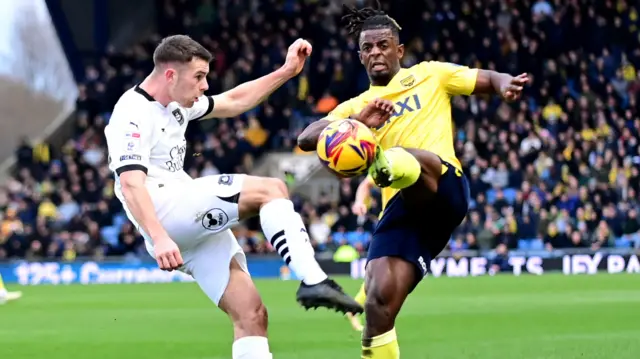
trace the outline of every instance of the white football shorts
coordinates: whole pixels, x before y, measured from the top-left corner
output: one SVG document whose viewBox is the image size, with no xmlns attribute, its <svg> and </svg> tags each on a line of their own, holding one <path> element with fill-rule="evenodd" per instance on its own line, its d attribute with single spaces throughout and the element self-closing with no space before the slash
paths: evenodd
<svg viewBox="0 0 640 359">
<path fill-rule="evenodd" d="M 245 272 L 249 273 L 245 254 L 230 229 L 239 222 L 238 202 L 245 174 L 204 176 L 192 181 L 151 184 L 147 186 L 155 207 L 158 218 L 170 237 L 174 240 L 180 249 L 185 264 L 180 270 L 191 275 L 217 306 L 227 286 L 230 274 L 229 265 L 234 258 Z M 155 258 L 151 239 L 140 229 L 143 234 L 149 254 Z"/>
</svg>

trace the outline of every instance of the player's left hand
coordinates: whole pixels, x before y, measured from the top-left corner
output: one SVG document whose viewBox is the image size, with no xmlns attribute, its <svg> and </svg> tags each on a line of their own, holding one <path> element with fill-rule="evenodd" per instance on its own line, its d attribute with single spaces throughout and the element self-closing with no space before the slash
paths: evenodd
<svg viewBox="0 0 640 359">
<path fill-rule="evenodd" d="M 510 81 L 506 81 L 502 84 L 500 94 L 503 99 L 508 102 L 512 102 L 517 100 L 521 97 L 523 88 L 529 81 L 528 74 L 524 73 L 517 76 L 511 78 Z"/>
<path fill-rule="evenodd" d="M 310 56 L 312 52 L 312 48 L 311 44 L 307 41 L 303 39 L 299 38 L 289 47 L 283 69 L 290 78 L 297 76 L 302 70 L 304 66 L 306 59 Z"/>
<path fill-rule="evenodd" d="M 386 122 L 393 114 L 395 110 L 393 102 L 385 99 L 376 98 L 365 106 L 359 114 L 354 116 L 357 120 L 361 122 L 367 126 L 372 128 L 376 128 Z"/>
</svg>

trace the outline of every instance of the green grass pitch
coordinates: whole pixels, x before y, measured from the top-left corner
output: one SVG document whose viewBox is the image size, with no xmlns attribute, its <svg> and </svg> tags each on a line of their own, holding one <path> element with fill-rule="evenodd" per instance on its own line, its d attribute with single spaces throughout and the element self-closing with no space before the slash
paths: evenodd
<svg viewBox="0 0 640 359">
<path fill-rule="evenodd" d="M 397 324 L 402 359 L 495 359 L 499 358 L 540 359 L 602 358 L 636 359 L 640 352 L 640 275 L 598 275 L 592 276 L 507 276 L 464 278 L 428 278 L 418 287 L 404 307 Z M 95 359 L 161 358 L 174 359 L 231 359 L 232 330 L 228 318 L 212 305 L 195 284 L 182 284 L 62 286 L 25 287 L 23 299 L 0 307 L 0 358 Z M 304 312 L 293 300 L 297 282 L 266 280 L 257 283 L 270 314 L 270 341 L 274 359 L 360 359 L 359 334 L 352 331 L 345 319 L 336 313 L 323 310 Z M 354 295 L 360 285 L 359 281 L 340 277 L 339 282 Z"/>
</svg>

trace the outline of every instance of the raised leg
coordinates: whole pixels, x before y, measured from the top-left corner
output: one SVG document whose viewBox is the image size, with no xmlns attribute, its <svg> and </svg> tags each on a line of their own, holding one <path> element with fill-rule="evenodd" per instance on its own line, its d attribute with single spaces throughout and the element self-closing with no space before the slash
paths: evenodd
<svg viewBox="0 0 640 359">
<path fill-rule="evenodd" d="M 242 189 L 239 199 L 239 213 L 241 219 L 259 214 L 262 228 L 266 237 L 273 247 L 297 276 L 303 280 L 297 292 L 297 301 L 305 308 L 325 307 L 342 312 L 362 313 L 364 308 L 344 292 L 341 287 L 327 276 L 316 260 L 314 251 L 311 245 L 307 231 L 300 215 L 295 212 L 293 204 L 288 197 L 288 191 L 284 182 L 278 179 L 247 176 L 244 180 Z"/>
</svg>

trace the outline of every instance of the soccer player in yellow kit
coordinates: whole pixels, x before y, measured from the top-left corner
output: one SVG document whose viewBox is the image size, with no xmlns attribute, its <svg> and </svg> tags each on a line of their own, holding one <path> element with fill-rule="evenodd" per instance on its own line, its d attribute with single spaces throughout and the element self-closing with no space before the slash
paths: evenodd
<svg viewBox="0 0 640 359">
<path fill-rule="evenodd" d="M 525 73 L 517 76 L 434 61 L 420 63 L 410 68 L 401 68 L 400 61 L 404 53 L 404 46 L 399 43 L 399 25 L 382 11 L 369 8 L 359 10 L 354 8 L 344 17 L 349 31 L 358 37 L 359 57 L 367 72 L 371 83 L 369 90 L 341 104 L 325 118 L 309 125 L 298 139 L 298 144 L 303 151 L 315 151 L 320 132 L 329 122 L 346 118 L 353 118 L 371 127 L 379 143 L 375 160 L 368 171 L 376 185 L 382 188 L 383 214 L 374 231 L 368 254 L 365 281 L 366 290 L 365 313 L 365 326 L 362 339 L 362 358 L 385 359 L 397 359 L 400 355 L 395 328 L 395 320 L 407 296 L 428 272 L 431 259 L 438 255 L 446 246 L 454 229 L 460 224 L 468 211 L 469 187 L 454 149 L 454 130 L 451 115 L 450 99 L 453 95 L 498 94 L 508 102 L 518 99 L 529 78 Z"/>
</svg>

